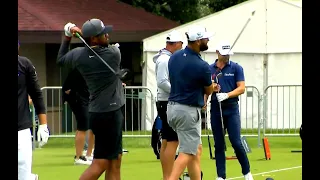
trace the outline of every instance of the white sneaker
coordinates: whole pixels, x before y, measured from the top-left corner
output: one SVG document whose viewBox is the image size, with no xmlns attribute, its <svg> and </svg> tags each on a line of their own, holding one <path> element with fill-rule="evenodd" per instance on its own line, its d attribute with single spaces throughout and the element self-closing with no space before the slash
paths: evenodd
<svg viewBox="0 0 320 180">
<path fill-rule="evenodd" d="M 244 174 L 244 179 L 247 180 L 254 180 L 252 174 L 250 172 L 248 173 L 245 175 Z"/>
<path fill-rule="evenodd" d="M 79 159 L 74 159 L 74 164 L 77 165 L 91 165 L 92 161 L 87 160 L 86 157 L 82 156 L 81 155 Z"/>
<path fill-rule="evenodd" d="M 31 174 L 31 178 L 29 179 L 34 180 L 39 180 L 39 176 L 36 174 Z"/>
<path fill-rule="evenodd" d="M 127 154 L 129 151 L 125 149 L 123 149 L 122 152 L 123 154 Z"/>
<path fill-rule="evenodd" d="M 86 156 L 87 154 L 87 150 L 83 150 L 83 154 L 81 155 Z M 91 155 L 92 157 L 93 155 L 94 149 L 93 148 Z"/>
<path fill-rule="evenodd" d="M 93 156 L 86 156 L 86 159 L 89 161 L 93 161 Z"/>
<path fill-rule="evenodd" d="M 224 179 L 220 177 L 219 177 L 215 179 L 218 180 L 226 180 Z"/>
</svg>

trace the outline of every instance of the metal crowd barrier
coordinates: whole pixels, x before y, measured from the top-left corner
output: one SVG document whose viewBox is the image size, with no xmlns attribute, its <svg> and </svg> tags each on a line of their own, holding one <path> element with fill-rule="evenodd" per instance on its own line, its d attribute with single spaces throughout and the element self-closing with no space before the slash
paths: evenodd
<svg viewBox="0 0 320 180">
<path fill-rule="evenodd" d="M 264 136 L 299 136 L 299 129 L 302 123 L 302 85 L 272 85 L 267 87 L 264 91 L 263 120 L 263 132 Z"/>
<path fill-rule="evenodd" d="M 255 86 L 246 86 L 246 92 L 239 97 L 239 107 L 241 122 L 241 127 L 242 135 L 249 136 L 258 137 L 258 145 L 261 145 L 261 136 L 294 136 L 298 135 L 298 130 L 302 122 L 302 92 L 301 94 L 302 85 L 273 85 L 267 87 L 261 95 L 259 91 Z M 150 137 L 152 125 L 156 114 L 155 101 L 155 97 L 148 87 L 140 86 L 125 86 L 125 92 L 126 102 L 124 108 L 124 112 L 125 120 L 123 129 L 124 133 L 123 137 Z M 47 111 L 48 126 L 50 131 L 50 137 L 73 137 L 76 130 L 76 121 L 67 103 L 64 104 L 61 99 L 62 91 L 61 87 L 43 87 L 42 89 Z M 205 127 L 206 131 L 204 137 L 209 129 L 211 135 L 210 114 L 210 103 L 207 109 L 206 117 L 202 117 L 206 123 Z"/>
<path fill-rule="evenodd" d="M 150 136 L 150 131 L 147 129 L 151 129 L 154 119 L 154 113 L 155 109 L 150 107 L 155 107 L 154 97 L 149 88 L 141 86 L 127 86 L 126 85 L 124 95 L 125 93 L 126 101 L 124 108 L 124 115 L 125 120 L 123 129 L 124 131 L 124 137 L 146 137 Z M 68 104 L 62 102 L 62 87 L 57 86 L 55 87 L 45 87 L 41 88 L 43 93 L 45 106 L 46 106 L 47 114 L 48 127 L 50 132 L 50 137 L 74 137 L 76 129 L 76 122 L 73 114 Z"/>
<path fill-rule="evenodd" d="M 241 124 L 241 135 L 249 137 L 258 137 L 258 145 L 261 145 L 261 133 L 260 135 L 261 129 L 261 108 L 262 97 L 260 94 L 259 90 L 254 86 L 246 86 L 246 88 L 245 93 L 240 96 L 238 104 L 239 104 L 239 109 Z M 212 135 L 210 118 L 210 103 L 207 105 L 207 112 L 205 117 L 206 121 L 206 130 L 204 134 L 201 136 L 205 136 L 208 134 Z M 210 101 L 211 95 L 208 100 L 210 102 Z"/>
<path fill-rule="evenodd" d="M 124 132 L 123 137 L 151 137 L 151 131 L 152 127 L 155 117 L 155 98 L 151 91 L 148 87 L 144 86 L 125 86 L 125 92 L 126 102 L 124 108 L 124 114 L 125 118 L 124 125 Z"/>
</svg>

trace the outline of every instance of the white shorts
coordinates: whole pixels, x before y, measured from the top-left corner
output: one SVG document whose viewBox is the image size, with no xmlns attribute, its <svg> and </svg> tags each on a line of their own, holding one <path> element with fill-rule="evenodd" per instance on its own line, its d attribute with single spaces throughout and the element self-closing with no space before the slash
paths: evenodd
<svg viewBox="0 0 320 180">
<path fill-rule="evenodd" d="M 32 175 L 31 176 L 32 162 L 32 145 L 31 132 L 29 128 L 27 129 L 26 129 L 18 131 L 18 180 L 30 180 Z"/>
</svg>

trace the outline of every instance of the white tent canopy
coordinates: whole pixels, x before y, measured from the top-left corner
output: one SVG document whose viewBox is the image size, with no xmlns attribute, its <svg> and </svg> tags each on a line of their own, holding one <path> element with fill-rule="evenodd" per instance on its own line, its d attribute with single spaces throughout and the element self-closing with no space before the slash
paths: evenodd
<svg viewBox="0 0 320 180">
<path fill-rule="evenodd" d="M 237 53 L 277 53 L 298 52 L 302 52 L 302 10 L 300 6 L 279 0 L 250 0 L 245 2 L 205 17 L 180 26 L 175 29 L 183 34 L 191 27 L 195 25 L 199 25 L 207 28 L 208 31 L 215 32 L 215 35 L 209 43 L 209 48 L 207 52 L 213 52 L 218 42 L 222 40 L 228 40 L 231 44 L 235 40 L 248 19 L 251 15 L 251 12 L 255 10 L 255 14 L 232 50 Z M 165 46 L 165 40 L 166 36 L 172 29 L 142 40 L 144 49 L 144 51 L 157 51 Z"/>
<path fill-rule="evenodd" d="M 240 33 L 242 28 L 250 17 L 252 12 L 255 11 L 254 15 L 233 48 L 234 55 L 230 59 L 242 65 L 245 71 L 246 83 L 247 86 L 253 86 L 261 93 L 253 92 L 258 99 L 258 95 L 262 95 L 265 89 L 269 85 L 281 85 L 302 84 L 301 65 L 302 59 L 302 8 L 301 1 L 267 0 L 250 0 L 245 2 L 186 24 L 173 28 L 183 35 L 191 27 L 197 25 L 206 27 L 207 31 L 216 33 L 208 43 L 209 49 L 202 54 L 203 59 L 210 64 L 216 59 L 215 48 L 220 41 L 228 41 L 232 44 Z M 165 46 L 165 40 L 166 36 L 172 29 L 143 40 L 143 58 L 145 65 L 143 71 L 143 85 L 148 87 L 156 97 L 155 65 L 152 59 L 153 55 Z M 246 112 L 243 112 L 248 120 L 249 113 L 253 120 L 248 124 L 256 126 L 258 119 L 253 119 L 258 117 L 255 103 L 251 103 L 251 113 L 246 107 Z M 150 129 L 154 118 L 147 114 L 146 123 L 146 128 Z M 274 106 L 268 111 L 271 117 L 280 116 L 279 113 L 273 113 Z M 147 98 L 147 107 L 146 112 L 150 111 L 151 106 Z M 301 103 L 301 94 L 296 98 L 298 103 Z M 285 98 L 283 97 L 280 104 L 284 104 Z M 249 104 L 243 101 L 239 104 Z M 301 117 L 301 109 L 298 116 Z M 184 44 L 187 44 L 186 38 Z M 270 101 L 269 104 L 275 104 Z"/>
</svg>

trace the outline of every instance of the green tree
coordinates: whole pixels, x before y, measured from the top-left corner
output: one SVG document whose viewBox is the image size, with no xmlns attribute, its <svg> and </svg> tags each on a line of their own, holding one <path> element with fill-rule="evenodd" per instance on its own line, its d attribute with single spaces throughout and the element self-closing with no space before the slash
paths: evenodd
<svg viewBox="0 0 320 180">
<path fill-rule="evenodd" d="M 195 20 L 208 15 L 222 10 L 230 7 L 239 3 L 241 3 L 248 0 L 119 0 L 123 2 L 139 8 L 142 8 L 147 11 L 153 13 L 157 15 L 162 16 L 182 24 Z"/>
<path fill-rule="evenodd" d="M 248 0 L 205 0 L 207 1 L 207 5 L 208 5 L 212 12 L 213 13 L 223 10 L 230 7 L 246 1 Z"/>
<path fill-rule="evenodd" d="M 157 15 L 165 17 L 172 20 L 180 23 L 183 24 L 194 20 L 200 18 L 199 7 L 199 0 L 119 0 L 121 1 L 128 4 L 132 5 L 136 7 L 142 8 L 149 12 L 151 12 Z"/>
</svg>

